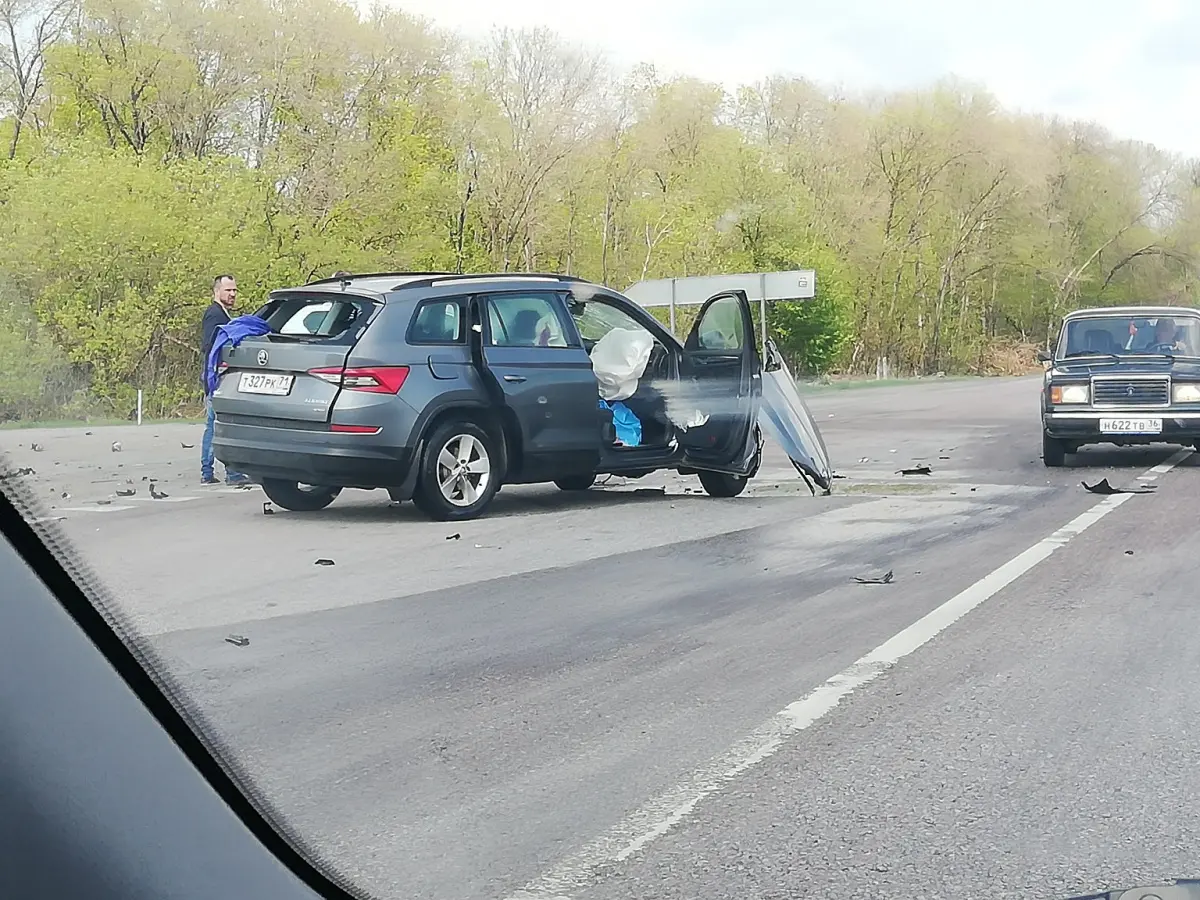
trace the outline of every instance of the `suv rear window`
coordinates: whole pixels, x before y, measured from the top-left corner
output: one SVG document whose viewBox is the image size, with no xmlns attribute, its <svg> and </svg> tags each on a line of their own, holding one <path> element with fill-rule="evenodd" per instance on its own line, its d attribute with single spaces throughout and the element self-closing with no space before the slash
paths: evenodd
<svg viewBox="0 0 1200 900">
<path fill-rule="evenodd" d="M 332 339 L 344 335 L 356 324 L 365 322 L 369 317 L 373 303 L 365 297 L 323 294 L 289 295 L 273 298 L 256 314 L 269 323 L 273 335 L 288 336 L 301 340 L 308 339 Z"/>
</svg>

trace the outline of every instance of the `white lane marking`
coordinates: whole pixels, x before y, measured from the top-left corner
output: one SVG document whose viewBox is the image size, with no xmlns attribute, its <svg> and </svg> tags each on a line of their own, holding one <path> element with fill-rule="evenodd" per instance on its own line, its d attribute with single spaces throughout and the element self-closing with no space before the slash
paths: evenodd
<svg viewBox="0 0 1200 900">
<path fill-rule="evenodd" d="M 64 507 L 58 507 L 54 512 L 77 512 L 108 513 L 137 508 L 131 505 L 118 504 L 102 505 L 98 504 L 94 506 Z"/>
<path fill-rule="evenodd" d="M 648 802 L 611 830 L 505 900 L 571 900 L 572 892 L 593 884 L 602 867 L 624 861 L 679 824 L 703 801 L 752 767 L 772 756 L 790 739 L 822 718 L 854 691 L 874 681 L 900 661 L 1026 573 L 1134 496 L 1128 493 L 1108 496 L 1080 515 L 939 606 L 801 698 L 792 703 L 670 791 Z M 1163 463 L 1146 472 L 1156 477 L 1169 471 L 1193 451 L 1180 450 Z"/>
</svg>

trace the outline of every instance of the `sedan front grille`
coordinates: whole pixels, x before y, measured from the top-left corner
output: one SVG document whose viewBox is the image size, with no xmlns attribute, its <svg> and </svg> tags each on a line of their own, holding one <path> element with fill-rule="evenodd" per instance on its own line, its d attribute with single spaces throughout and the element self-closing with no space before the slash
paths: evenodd
<svg viewBox="0 0 1200 900">
<path fill-rule="evenodd" d="M 1169 405 L 1170 399 L 1169 379 L 1165 378 L 1151 379 L 1094 379 L 1092 383 L 1092 401 L 1094 406 L 1111 406 L 1164 407 Z"/>
</svg>

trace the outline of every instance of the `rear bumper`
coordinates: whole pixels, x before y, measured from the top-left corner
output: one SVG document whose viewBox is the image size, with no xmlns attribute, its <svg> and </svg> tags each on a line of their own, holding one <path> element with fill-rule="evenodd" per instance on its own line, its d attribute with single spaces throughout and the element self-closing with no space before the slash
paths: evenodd
<svg viewBox="0 0 1200 900">
<path fill-rule="evenodd" d="M 228 468 L 246 474 L 256 480 L 271 478 L 314 485 L 360 488 L 397 487 L 406 481 L 414 455 L 412 448 L 388 446 L 379 435 L 348 434 L 222 422 L 218 414 L 215 424 L 213 445 L 215 457 Z"/>
<path fill-rule="evenodd" d="M 1143 444 L 1165 443 L 1190 444 L 1200 440 L 1200 411 L 1180 412 L 1168 409 L 1101 410 L 1054 410 L 1042 413 L 1043 429 L 1051 437 L 1067 441 L 1088 443 Z M 1162 419 L 1162 432 L 1156 434 L 1108 433 L 1100 431 L 1100 419 Z"/>
</svg>

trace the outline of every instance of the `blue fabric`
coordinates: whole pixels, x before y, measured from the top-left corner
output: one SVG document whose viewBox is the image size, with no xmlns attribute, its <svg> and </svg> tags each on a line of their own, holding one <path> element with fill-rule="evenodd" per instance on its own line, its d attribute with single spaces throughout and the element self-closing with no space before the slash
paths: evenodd
<svg viewBox="0 0 1200 900">
<path fill-rule="evenodd" d="M 235 347 L 247 337 L 269 333 L 271 329 L 268 323 L 260 317 L 252 315 L 238 316 L 218 328 L 205 367 L 205 387 L 206 395 L 211 396 L 216 389 L 217 381 L 216 369 L 223 349 L 227 345 Z"/>
<path fill-rule="evenodd" d="M 642 437 L 642 428 L 640 420 L 625 404 L 619 401 L 609 403 L 601 399 L 599 403 L 601 408 L 611 410 L 613 414 L 613 422 L 616 433 L 617 440 L 629 447 L 635 447 L 640 445 Z"/>
</svg>

